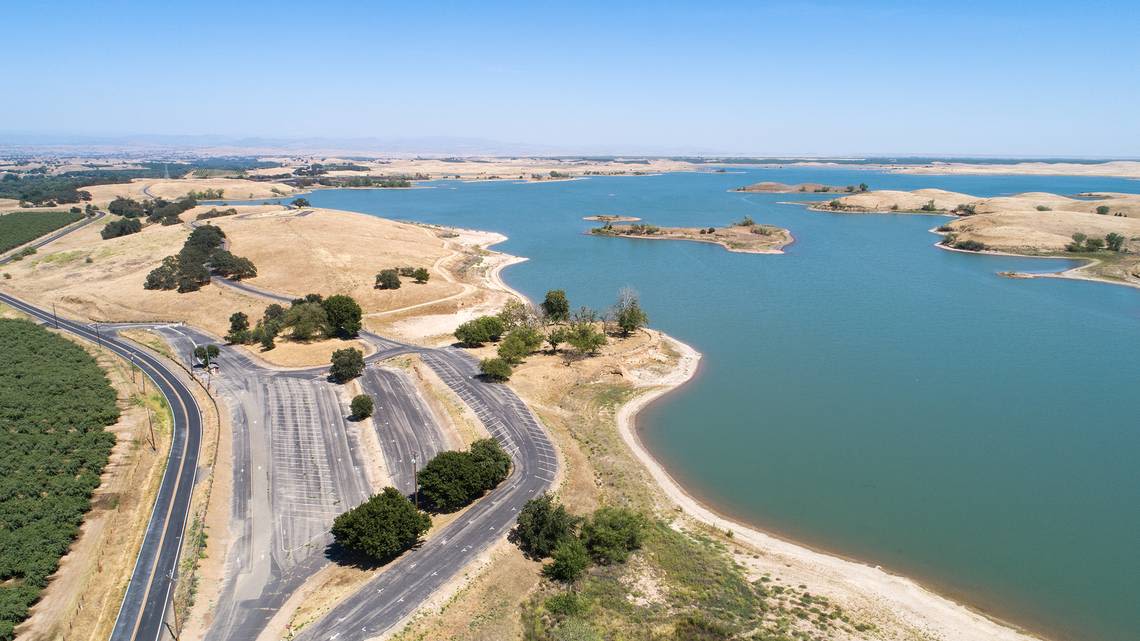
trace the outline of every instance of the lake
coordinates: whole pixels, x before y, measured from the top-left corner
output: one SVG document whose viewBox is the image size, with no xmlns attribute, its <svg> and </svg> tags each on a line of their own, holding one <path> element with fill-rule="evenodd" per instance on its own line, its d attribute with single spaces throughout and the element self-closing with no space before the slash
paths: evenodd
<svg viewBox="0 0 1140 641">
<path fill-rule="evenodd" d="M 1055 638 L 1132 641 L 1140 637 L 1140 422 L 1135 404 L 1140 375 L 1140 291 L 1120 286 L 1050 279 L 1014 280 L 997 277 L 998 270 L 1055 271 L 1071 265 L 1070 261 L 969 255 L 938 250 L 930 230 L 944 218 L 908 215 L 848 215 L 811 212 L 779 201 L 831 198 L 827 196 L 731 193 L 730 189 L 762 180 L 870 185 L 872 189 L 936 187 L 985 197 L 1031 191 L 1140 191 L 1140 182 L 1106 178 L 1010 176 L 907 176 L 842 166 L 838 168 L 730 169 L 726 172 L 601 178 L 538 184 L 434 182 L 413 190 L 323 190 L 307 196 L 314 206 L 354 210 L 387 217 L 499 231 L 511 239 L 495 248 L 531 259 L 504 272 L 508 283 L 535 300 L 552 288 L 565 288 L 574 306 L 607 307 L 625 285 L 637 289 L 653 326 L 699 349 L 705 356 L 695 381 L 647 408 L 638 421 L 649 448 L 690 491 L 727 514 L 795 540 L 912 576 L 951 596 Z M 629 214 L 659 225 L 721 226 L 744 217 L 789 228 L 797 239 L 784 255 L 735 254 L 708 244 L 589 237 L 583 215 Z"/>
</svg>

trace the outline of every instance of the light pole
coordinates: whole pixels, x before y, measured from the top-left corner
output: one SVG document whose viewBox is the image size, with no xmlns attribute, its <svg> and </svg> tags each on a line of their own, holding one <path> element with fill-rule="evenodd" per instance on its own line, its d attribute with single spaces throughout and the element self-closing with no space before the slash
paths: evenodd
<svg viewBox="0 0 1140 641">
<path fill-rule="evenodd" d="M 418 510 L 418 489 L 417 462 L 415 456 L 412 457 L 413 469 L 414 497 L 414 505 Z"/>
</svg>

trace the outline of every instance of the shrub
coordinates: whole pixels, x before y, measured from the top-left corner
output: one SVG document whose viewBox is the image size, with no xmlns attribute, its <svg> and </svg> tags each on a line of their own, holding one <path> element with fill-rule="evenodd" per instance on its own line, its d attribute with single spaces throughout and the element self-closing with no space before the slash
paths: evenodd
<svg viewBox="0 0 1140 641">
<path fill-rule="evenodd" d="M 417 283 L 422 284 L 427 283 L 430 277 L 430 274 L 427 269 L 423 267 L 419 267 L 413 272 L 412 276 Z"/>
<path fill-rule="evenodd" d="M 469 451 L 444 451 L 432 458 L 417 474 L 421 494 L 428 503 L 441 512 L 452 512 L 467 505 L 498 485 L 510 472 L 510 458 L 493 439 L 483 439 L 474 443 Z"/>
<path fill-rule="evenodd" d="M 122 220 L 113 221 L 109 223 L 101 230 L 100 234 L 103 239 L 111 239 L 140 232 L 142 228 L 142 223 L 137 219 L 120 219 Z"/>
<path fill-rule="evenodd" d="M 627 336 L 632 332 L 646 325 L 648 321 L 647 315 L 640 307 L 637 294 L 631 289 L 625 288 L 619 294 L 619 298 L 614 309 L 614 316 L 623 334 Z"/>
<path fill-rule="evenodd" d="M 932 199 L 927 202 L 920 207 L 920 211 L 937 211 L 937 208 L 933 199 Z"/>
<path fill-rule="evenodd" d="M 319 335 L 327 335 L 331 334 L 329 318 L 324 306 L 317 302 L 304 302 L 290 306 L 281 322 L 282 326 L 292 328 L 291 338 L 300 341 L 307 341 Z"/>
<path fill-rule="evenodd" d="M 564 322 L 569 319 L 570 307 L 568 299 L 564 290 L 558 290 L 551 290 L 547 292 L 541 306 L 543 312 L 548 319 L 554 322 Z"/>
<path fill-rule="evenodd" d="M 543 567 L 543 574 L 549 578 L 567 583 L 571 583 L 581 576 L 589 564 L 590 560 L 586 547 L 580 539 L 572 537 L 559 542 L 553 552 L 553 561 Z"/>
<path fill-rule="evenodd" d="M 356 395 L 351 401 L 350 408 L 354 419 L 363 419 L 372 416 L 374 409 L 374 403 L 372 397 L 366 394 Z"/>
<path fill-rule="evenodd" d="M 591 557 L 601 565 L 624 562 L 632 551 L 640 548 L 642 542 L 645 519 L 638 513 L 623 508 L 603 507 L 595 511 L 591 518 L 582 527 L 581 537 Z"/>
<path fill-rule="evenodd" d="M 587 608 L 587 604 L 584 599 L 574 592 L 564 592 L 547 598 L 544 604 L 544 608 L 549 612 L 557 616 L 569 617 L 584 612 Z"/>
<path fill-rule="evenodd" d="M 520 511 L 518 516 L 516 530 L 520 547 L 523 551 L 534 557 L 543 558 L 550 556 L 559 542 L 575 535 L 577 520 L 566 511 L 565 507 L 558 503 L 551 494 L 547 493 L 540 497 L 529 500 Z"/>
<path fill-rule="evenodd" d="M 1035 210 L 1043 212 L 1049 211 L 1053 210 L 1049 207 L 1044 205 L 1038 205 Z"/>
<path fill-rule="evenodd" d="M 580 355 L 592 355 L 596 353 L 601 346 L 605 345 L 607 341 L 605 335 L 595 329 L 592 323 L 583 321 L 575 323 L 570 329 L 565 341 L 570 344 Z"/>
<path fill-rule="evenodd" d="M 363 353 L 358 349 L 354 348 L 347 348 L 332 352 L 330 373 L 333 379 L 341 383 L 345 382 L 361 375 L 364 369 Z"/>
<path fill-rule="evenodd" d="M 521 326 L 508 333 L 498 348 L 498 354 L 501 359 L 513 365 L 521 363 L 526 356 L 535 351 L 542 345 L 544 338 L 536 329 L 525 326 Z"/>
<path fill-rule="evenodd" d="M 431 526 L 431 518 L 416 508 L 407 498 L 394 488 L 388 486 L 379 494 L 373 496 L 364 503 L 342 514 L 335 519 L 332 528 L 332 533 L 338 545 L 378 561 L 387 560 L 412 547 Z"/>
<path fill-rule="evenodd" d="M 1085 244 L 1087 251 L 1092 252 L 1097 252 L 1105 247 L 1105 240 L 1098 238 L 1090 238 L 1086 240 Z"/>
<path fill-rule="evenodd" d="M 750 227 L 756 224 L 754 220 L 749 216 L 746 215 L 742 220 L 733 223 L 735 226 Z"/>
<path fill-rule="evenodd" d="M 290 205 L 295 208 L 302 208 L 311 207 L 310 202 L 306 198 L 300 197 L 291 201 Z"/>
<path fill-rule="evenodd" d="M 502 358 L 487 358 L 480 361 L 480 371 L 487 379 L 492 381 L 501 382 L 508 380 L 513 372 L 511 365 Z"/>
<path fill-rule="evenodd" d="M 455 337 L 462 343 L 469 346 L 477 346 L 487 342 L 499 341 L 506 328 L 502 319 L 496 316 L 483 316 L 462 324 L 455 329 Z"/>
<path fill-rule="evenodd" d="M 1110 233 L 1105 236 L 1105 243 L 1108 249 L 1115 252 L 1121 252 L 1125 238 L 1123 235 L 1116 233 Z"/>
<path fill-rule="evenodd" d="M 982 251 L 986 249 L 986 245 L 979 241 L 971 240 L 956 241 L 953 246 L 954 248 L 969 251 Z"/>
<path fill-rule="evenodd" d="M 1096 213 L 1100 215 L 1107 215 L 1110 211 L 1110 207 L 1105 205 L 1101 205 L 1096 207 Z"/>
<path fill-rule="evenodd" d="M 376 275 L 375 286 L 376 289 L 399 289 L 401 285 L 397 269 L 386 269 L 381 271 Z"/>
</svg>

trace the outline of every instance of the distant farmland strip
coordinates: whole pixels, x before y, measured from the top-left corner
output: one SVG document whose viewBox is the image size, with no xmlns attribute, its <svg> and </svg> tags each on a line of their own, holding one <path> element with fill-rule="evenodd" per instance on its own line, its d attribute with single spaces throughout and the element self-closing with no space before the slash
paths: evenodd
<svg viewBox="0 0 1140 641">
<path fill-rule="evenodd" d="M 0 216 L 0 253 L 5 252 L 79 220 L 83 218 L 83 214 L 60 211 L 40 212 L 20 211 Z"/>
<path fill-rule="evenodd" d="M 83 348 L 26 320 L 0 319 L 0 353 L 5 357 L 0 372 L 0 641 L 12 640 L 14 626 L 26 618 L 29 607 L 37 601 L 50 576 L 76 536 L 116 439 L 106 428 L 119 418 L 115 392 L 94 359 Z"/>
</svg>

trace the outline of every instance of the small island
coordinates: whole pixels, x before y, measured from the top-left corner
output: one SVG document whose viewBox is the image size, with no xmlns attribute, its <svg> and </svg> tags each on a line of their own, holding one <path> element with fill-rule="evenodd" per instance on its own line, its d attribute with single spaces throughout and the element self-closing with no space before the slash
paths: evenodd
<svg viewBox="0 0 1140 641">
<path fill-rule="evenodd" d="M 868 191 L 869 187 L 865 182 L 858 185 L 836 186 L 814 183 L 801 183 L 793 185 L 770 181 L 756 183 L 735 189 L 736 192 L 785 194 L 789 193 L 860 193 Z"/>
<path fill-rule="evenodd" d="M 594 215 L 583 217 L 583 220 L 589 221 L 610 223 L 619 222 L 636 222 L 641 220 L 641 218 L 632 216 L 612 215 Z"/>
<path fill-rule="evenodd" d="M 783 253 L 782 248 L 795 241 L 788 230 L 775 226 L 756 223 L 752 218 L 747 216 L 743 219 L 725 227 L 704 227 L 700 228 L 678 227 L 660 227 L 653 225 L 640 223 L 615 225 L 609 222 L 602 226 L 591 229 L 591 235 L 648 239 L 693 241 L 717 244 L 732 252 L 766 254 L 776 254 Z"/>
</svg>

